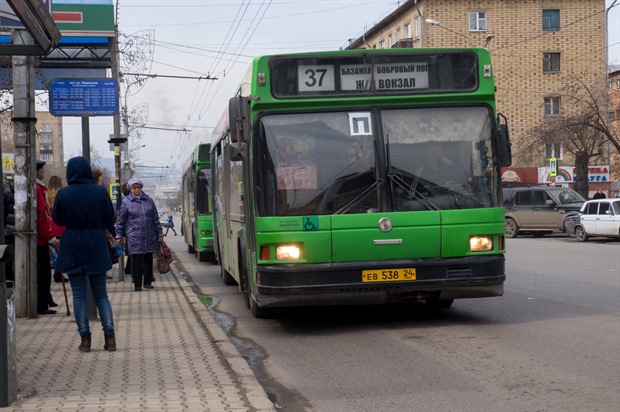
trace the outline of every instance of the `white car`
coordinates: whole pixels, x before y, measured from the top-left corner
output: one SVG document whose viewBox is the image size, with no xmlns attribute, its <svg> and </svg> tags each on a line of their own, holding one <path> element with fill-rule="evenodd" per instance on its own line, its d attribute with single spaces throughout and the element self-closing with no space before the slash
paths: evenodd
<svg viewBox="0 0 620 412">
<path fill-rule="evenodd" d="M 575 235 L 579 241 L 587 241 L 589 237 L 599 236 L 620 238 L 620 198 L 612 198 L 610 199 L 602 199 L 590 200 L 584 203 L 580 211 L 579 221 L 575 226 Z"/>
</svg>

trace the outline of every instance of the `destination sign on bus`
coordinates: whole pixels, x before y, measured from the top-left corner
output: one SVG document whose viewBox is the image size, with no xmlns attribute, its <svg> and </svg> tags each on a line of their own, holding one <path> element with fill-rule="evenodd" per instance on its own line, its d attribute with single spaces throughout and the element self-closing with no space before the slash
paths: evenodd
<svg viewBox="0 0 620 412">
<path fill-rule="evenodd" d="M 374 90 L 382 90 L 399 89 L 404 90 L 423 89 L 428 88 L 428 65 L 424 63 L 395 63 L 372 66 L 368 65 L 341 65 L 336 75 L 336 69 L 334 65 L 298 65 L 298 91 L 303 92 L 319 91 L 327 92 L 336 90 L 336 77 L 339 77 L 341 91 L 350 91 L 371 90 L 371 85 L 374 78 Z"/>
<path fill-rule="evenodd" d="M 446 52 L 435 54 L 431 53 L 425 54 L 372 54 L 334 58 L 328 56 L 321 58 L 292 58 L 274 57 L 270 65 L 273 96 L 280 98 L 319 96 L 388 94 L 421 93 L 431 93 L 451 91 L 474 91 L 478 85 L 478 67 L 475 55 L 467 52 L 454 53 Z"/>
</svg>

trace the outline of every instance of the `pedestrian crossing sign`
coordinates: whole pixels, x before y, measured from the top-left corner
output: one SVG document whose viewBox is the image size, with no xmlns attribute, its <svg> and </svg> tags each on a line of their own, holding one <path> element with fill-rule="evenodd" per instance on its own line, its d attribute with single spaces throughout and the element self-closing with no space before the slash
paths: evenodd
<svg viewBox="0 0 620 412">
<path fill-rule="evenodd" d="M 558 169 L 557 164 L 557 159 L 555 158 L 550 158 L 550 177 L 554 177 L 557 176 Z"/>
<path fill-rule="evenodd" d="M 111 199 L 116 199 L 117 195 L 117 191 L 118 185 L 117 187 L 116 183 L 111 183 L 113 184 L 109 184 L 109 191 Z"/>
</svg>

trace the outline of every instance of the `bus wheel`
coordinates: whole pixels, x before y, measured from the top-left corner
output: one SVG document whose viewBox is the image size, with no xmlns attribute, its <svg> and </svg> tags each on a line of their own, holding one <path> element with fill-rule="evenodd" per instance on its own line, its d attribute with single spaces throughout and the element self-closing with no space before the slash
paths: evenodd
<svg viewBox="0 0 620 412">
<path fill-rule="evenodd" d="M 208 252 L 199 252 L 199 261 L 201 262 L 205 262 L 210 261 L 210 256 Z"/>
<path fill-rule="evenodd" d="M 506 218 L 505 221 L 505 236 L 508 238 L 516 238 L 519 234 L 519 230 L 518 226 L 515 221 L 511 218 Z"/>
<path fill-rule="evenodd" d="M 250 311 L 255 318 L 260 319 L 271 318 L 273 310 L 260 307 L 251 295 L 251 288 L 249 284 L 249 281 L 246 268 L 242 266 L 240 270 L 240 275 L 244 297 L 245 302 Z M 238 261 L 241 262 L 241 259 Z"/>
<path fill-rule="evenodd" d="M 447 299 L 443 300 L 432 298 L 431 299 L 427 299 L 425 300 L 427 304 L 428 305 L 434 308 L 439 308 L 439 309 L 452 307 L 450 306 L 454 303 L 454 299 Z"/>
</svg>

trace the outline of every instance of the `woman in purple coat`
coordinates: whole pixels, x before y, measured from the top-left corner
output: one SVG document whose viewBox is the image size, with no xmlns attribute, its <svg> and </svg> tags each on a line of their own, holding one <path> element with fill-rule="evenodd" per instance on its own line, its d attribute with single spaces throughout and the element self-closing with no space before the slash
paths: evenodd
<svg viewBox="0 0 620 412">
<path fill-rule="evenodd" d="M 135 291 L 141 291 L 144 282 L 144 288 L 153 289 L 153 254 L 158 250 L 159 244 L 164 237 L 157 209 L 153 200 L 147 194 L 142 191 L 143 185 L 141 179 L 131 178 L 127 185 L 131 192 L 128 196 L 123 199 L 115 230 L 117 240 L 122 246 L 124 237 L 126 237 L 128 253 L 131 257 L 130 270 L 134 281 Z"/>
</svg>

